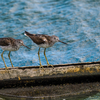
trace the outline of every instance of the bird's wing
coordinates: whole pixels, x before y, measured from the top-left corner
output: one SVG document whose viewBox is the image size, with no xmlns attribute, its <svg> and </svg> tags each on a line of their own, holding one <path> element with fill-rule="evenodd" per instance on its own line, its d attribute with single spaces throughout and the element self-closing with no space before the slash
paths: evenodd
<svg viewBox="0 0 100 100">
<path fill-rule="evenodd" d="M 0 46 L 6 46 L 10 45 L 8 38 L 0 38 Z"/>
<path fill-rule="evenodd" d="M 39 45 L 40 44 L 42 44 L 48 42 L 49 39 L 50 41 L 50 36 L 42 34 L 32 34 L 26 31 L 25 30 L 25 35 L 31 38 L 33 42 Z"/>
<path fill-rule="evenodd" d="M 41 34 L 33 34 L 35 35 L 31 38 L 33 41 L 34 42 L 37 44 L 42 44 L 47 42 L 47 40 L 45 36 Z"/>
</svg>

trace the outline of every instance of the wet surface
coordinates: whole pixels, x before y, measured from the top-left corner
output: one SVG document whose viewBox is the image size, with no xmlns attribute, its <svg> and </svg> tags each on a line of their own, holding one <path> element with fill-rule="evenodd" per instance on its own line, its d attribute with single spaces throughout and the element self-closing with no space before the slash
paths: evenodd
<svg viewBox="0 0 100 100">
<path fill-rule="evenodd" d="M 26 87 L 18 88 L 2 89 L 0 90 L 0 94 L 4 95 L 5 96 L 17 97 L 18 99 L 18 97 L 21 98 L 35 98 L 40 99 L 45 98 L 43 99 L 53 98 L 51 99 L 57 98 L 55 99 L 66 96 L 67 97 L 72 96 L 85 95 L 85 94 L 89 95 L 100 92 L 100 83 L 98 82 L 94 82 L 96 83 L 81 83 L 71 84 L 73 83 L 67 84 L 54 85 L 46 86 L 38 86 L 40 87 L 36 86 Z"/>
</svg>

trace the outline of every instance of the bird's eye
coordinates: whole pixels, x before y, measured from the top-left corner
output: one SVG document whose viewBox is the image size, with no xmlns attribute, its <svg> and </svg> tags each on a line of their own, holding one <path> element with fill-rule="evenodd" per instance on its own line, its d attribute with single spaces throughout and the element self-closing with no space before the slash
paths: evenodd
<svg viewBox="0 0 100 100">
<path fill-rule="evenodd" d="M 22 44 L 24 42 L 21 41 L 17 41 Z"/>
</svg>

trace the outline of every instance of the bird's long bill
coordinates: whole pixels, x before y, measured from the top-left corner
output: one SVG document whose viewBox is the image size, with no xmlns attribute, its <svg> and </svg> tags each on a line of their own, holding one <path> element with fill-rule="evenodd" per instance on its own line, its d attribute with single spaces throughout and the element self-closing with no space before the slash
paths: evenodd
<svg viewBox="0 0 100 100">
<path fill-rule="evenodd" d="M 30 48 L 23 44 L 23 46 L 29 49 L 30 49 Z"/>
<path fill-rule="evenodd" d="M 58 41 L 64 44 L 68 45 L 68 44 L 60 40 Z"/>
</svg>

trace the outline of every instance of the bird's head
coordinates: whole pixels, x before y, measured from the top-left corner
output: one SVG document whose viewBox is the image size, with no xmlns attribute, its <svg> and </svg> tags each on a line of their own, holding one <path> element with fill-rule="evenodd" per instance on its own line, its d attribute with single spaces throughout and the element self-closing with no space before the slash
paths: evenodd
<svg viewBox="0 0 100 100">
<path fill-rule="evenodd" d="M 27 47 L 25 48 L 31 49 L 25 45 L 24 44 L 22 40 L 18 39 L 17 38 L 17 43 L 19 47 L 22 46 Z"/>
<path fill-rule="evenodd" d="M 67 45 L 68 44 L 64 42 L 58 39 L 60 38 L 54 35 L 52 37 L 52 41 L 55 42 L 60 42 Z"/>
</svg>

